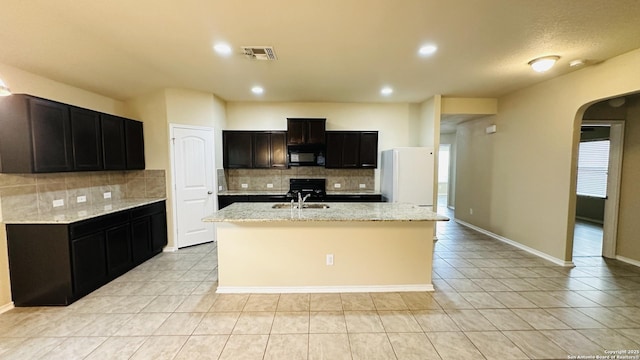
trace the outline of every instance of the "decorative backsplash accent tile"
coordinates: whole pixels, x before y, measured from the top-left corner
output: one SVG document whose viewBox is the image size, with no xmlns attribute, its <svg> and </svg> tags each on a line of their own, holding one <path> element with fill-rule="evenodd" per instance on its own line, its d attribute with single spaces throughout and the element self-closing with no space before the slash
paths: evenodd
<svg viewBox="0 0 640 360">
<path fill-rule="evenodd" d="M 0 174 L 0 198 L 3 214 L 19 212 L 23 213 L 44 212 L 54 210 L 53 200 L 64 200 L 64 205 L 56 209 L 68 209 L 92 204 L 107 203 L 113 200 L 132 198 L 157 198 L 166 197 L 166 181 L 165 170 L 141 170 L 139 171 L 80 172 L 70 173 L 30 174 Z M 105 200 L 104 193 L 111 192 L 111 198 Z M 78 197 L 86 197 L 86 202 L 78 202 Z"/>
<path fill-rule="evenodd" d="M 225 170 L 225 174 L 227 190 L 234 191 L 264 191 L 285 192 L 289 190 L 289 179 L 294 178 L 325 178 L 327 182 L 327 191 L 359 192 L 374 191 L 375 180 L 374 169 L 326 169 L 322 167 L 294 167 L 287 169 L 229 169 Z M 335 188 L 335 184 L 340 184 L 339 188 Z M 247 184 L 246 188 L 242 187 L 242 184 Z M 274 187 L 267 187 L 271 183 Z M 364 188 L 360 187 L 360 184 L 364 184 Z"/>
</svg>

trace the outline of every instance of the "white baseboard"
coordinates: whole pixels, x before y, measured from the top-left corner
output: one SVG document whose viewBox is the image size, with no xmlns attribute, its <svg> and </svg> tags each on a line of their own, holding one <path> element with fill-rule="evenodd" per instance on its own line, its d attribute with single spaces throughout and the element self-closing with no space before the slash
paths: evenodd
<svg viewBox="0 0 640 360">
<path fill-rule="evenodd" d="M 617 255 L 616 254 L 616 259 L 623 262 L 636 266 L 640 267 L 640 261 L 628 258 L 623 256 Z"/>
<path fill-rule="evenodd" d="M 454 219 L 455 222 L 498 240 L 513 246 L 537 256 L 561 266 L 566 267 L 573 267 L 576 265 L 571 261 L 565 261 L 540 251 L 519 243 L 515 241 L 496 234 L 489 231 L 468 223 L 464 221 L 458 219 Z"/>
<path fill-rule="evenodd" d="M 225 286 L 219 286 L 216 292 L 221 294 L 230 293 L 261 293 L 265 294 L 278 293 L 340 293 L 383 292 L 415 292 L 434 291 L 433 284 L 416 284 L 414 285 L 378 285 L 366 286 L 307 286 L 275 287 L 263 287 L 259 286 L 255 287 Z"/>
<path fill-rule="evenodd" d="M 176 247 L 165 247 L 164 249 L 163 247 L 163 252 L 174 252 L 178 250 L 178 248 Z"/>
<path fill-rule="evenodd" d="M 10 303 L 0 306 L 0 314 L 1 314 L 10 310 L 14 308 L 15 308 L 14 304 L 15 303 L 11 302 Z"/>
</svg>

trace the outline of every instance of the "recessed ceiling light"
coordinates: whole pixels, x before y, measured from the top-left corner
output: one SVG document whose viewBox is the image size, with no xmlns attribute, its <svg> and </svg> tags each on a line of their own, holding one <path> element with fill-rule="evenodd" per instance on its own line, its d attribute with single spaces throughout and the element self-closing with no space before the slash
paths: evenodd
<svg viewBox="0 0 640 360">
<path fill-rule="evenodd" d="M 253 86 L 251 90 L 254 94 L 258 95 L 263 94 L 264 90 L 262 87 L 258 86 Z"/>
<path fill-rule="evenodd" d="M 549 70 L 560 58 L 560 57 L 556 55 L 548 56 L 537 58 L 532 60 L 528 63 L 534 71 L 539 72 L 545 72 Z"/>
<path fill-rule="evenodd" d="M 383 87 L 380 92 L 381 92 L 382 95 L 387 96 L 392 94 L 393 93 L 393 89 L 391 87 L 385 86 L 387 87 Z"/>
<path fill-rule="evenodd" d="M 220 55 L 225 55 L 223 56 L 230 55 L 232 51 L 230 46 L 228 44 L 224 43 L 219 43 L 215 45 L 214 46 L 214 50 Z"/>
<path fill-rule="evenodd" d="M 428 56 L 434 54 L 437 50 L 437 46 L 436 46 L 432 44 L 428 44 L 430 45 L 425 45 L 419 48 L 418 53 L 422 56 Z"/>
</svg>

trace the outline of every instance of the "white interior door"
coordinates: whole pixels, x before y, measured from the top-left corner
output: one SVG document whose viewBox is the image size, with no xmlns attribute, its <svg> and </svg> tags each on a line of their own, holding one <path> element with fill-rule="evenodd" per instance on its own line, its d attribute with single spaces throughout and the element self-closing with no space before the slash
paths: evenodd
<svg viewBox="0 0 640 360">
<path fill-rule="evenodd" d="M 206 223 L 201 221 L 202 218 L 214 212 L 216 208 L 216 203 L 213 147 L 214 141 L 214 131 L 210 128 L 206 128 L 171 125 L 171 135 L 173 142 L 173 169 L 175 189 L 174 197 L 175 201 L 175 223 L 177 239 L 176 243 L 179 248 L 215 241 L 214 223 Z"/>
</svg>

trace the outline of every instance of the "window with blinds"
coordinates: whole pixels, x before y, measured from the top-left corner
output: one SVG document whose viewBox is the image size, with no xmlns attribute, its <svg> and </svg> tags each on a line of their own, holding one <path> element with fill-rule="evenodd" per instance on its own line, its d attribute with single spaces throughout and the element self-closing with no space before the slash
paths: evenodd
<svg viewBox="0 0 640 360">
<path fill-rule="evenodd" d="M 577 194 L 579 195 L 606 198 L 607 188 L 607 177 L 609 158 L 610 140 L 599 140 L 595 141 L 581 142 L 579 146 L 577 184 Z"/>
</svg>

